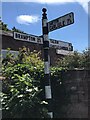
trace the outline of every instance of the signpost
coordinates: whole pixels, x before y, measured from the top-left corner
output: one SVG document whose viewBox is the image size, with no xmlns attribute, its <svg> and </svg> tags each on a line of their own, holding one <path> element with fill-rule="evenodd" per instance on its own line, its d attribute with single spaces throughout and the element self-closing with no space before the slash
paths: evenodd
<svg viewBox="0 0 90 120">
<path fill-rule="evenodd" d="M 50 77 L 50 68 L 49 70 L 50 66 L 50 62 L 49 51 L 49 44 L 48 31 L 47 16 L 46 11 L 47 11 L 44 7 L 42 10 L 43 14 L 42 15 L 42 26 L 43 38 L 43 42 L 44 56 L 44 81 L 45 79 L 44 84 L 45 99 L 48 103 L 48 107 L 47 105 L 48 111 L 48 115 L 51 117 L 49 118 L 53 118 L 53 113 L 51 108 L 51 104 L 50 104 L 52 100 L 51 86 Z"/>
<path fill-rule="evenodd" d="M 74 13 L 72 12 L 56 19 L 49 22 L 47 22 L 47 17 L 46 10 L 47 12 L 46 8 L 43 8 L 42 11 L 43 12 L 42 17 L 42 25 L 43 41 L 44 57 L 44 80 L 45 78 L 44 85 L 45 99 L 48 103 L 48 107 L 47 105 L 48 111 L 48 116 L 49 114 L 50 118 L 53 118 L 54 116 L 52 109 L 52 92 L 51 87 L 50 72 L 50 63 L 49 48 L 49 42 L 48 33 L 55 30 L 69 25 L 74 23 Z"/>
<path fill-rule="evenodd" d="M 72 12 L 63 16 L 53 20 L 49 22 L 48 23 L 48 28 L 49 32 L 53 31 L 60 28 L 70 25 L 74 23 L 74 13 Z"/>
<path fill-rule="evenodd" d="M 13 32 L 13 36 L 15 40 L 19 40 L 28 42 L 35 43 L 43 45 L 43 38 L 39 36 L 32 35 L 24 33 L 17 32 Z M 58 48 L 58 49 L 64 47 L 65 47 L 68 49 L 66 50 L 70 50 L 72 46 L 73 45 L 67 42 L 61 41 L 60 41 L 52 39 L 49 39 L 49 47 Z M 12 36 L 12 35 L 11 34 L 11 36 Z"/>
</svg>

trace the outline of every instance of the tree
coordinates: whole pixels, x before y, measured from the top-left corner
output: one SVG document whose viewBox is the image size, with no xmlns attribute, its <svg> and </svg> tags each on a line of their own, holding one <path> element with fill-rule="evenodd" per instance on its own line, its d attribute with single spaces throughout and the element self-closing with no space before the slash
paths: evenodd
<svg viewBox="0 0 90 120">
<path fill-rule="evenodd" d="M 0 29 L 4 30 L 5 31 L 10 31 L 7 26 L 8 25 L 1 21 L 3 20 L 0 20 L 0 21 Z"/>
<path fill-rule="evenodd" d="M 69 69 L 80 68 L 82 68 L 82 61 L 83 55 L 79 53 L 76 51 L 74 51 L 73 55 L 70 55 L 66 56 L 61 59 L 59 59 L 58 63 L 58 67 L 59 66 Z"/>
<path fill-rule="evenodd" d="M 71 70 L 76 68 L 83 69 L 89 69 L 90 67 L 90 50 L 89 49 L 87 50 L 88 49 L 85 50 L 81 53 L 80 53 L 76 51 L 74 51 L 73 55 L 69 55 L 65 57 L 64 57 L 61 59 L 59 59 L 58 64 L 58 66 L 63 67 L 68 69 L 72 69 Z"/>
<path fill-rule="evenodd" d="M 12 31 L 17 32 L 24 33 L 24 32 L 20 30 L 15 27 L 14 28 L 13 26 Z"/>
<path fill-rule="evenodd" d="M 90 49 L 87 49 L 83 51 L 83 64 L 82 65 L 84 68 L 89 70 L 90 68 Z"/>
</svg>

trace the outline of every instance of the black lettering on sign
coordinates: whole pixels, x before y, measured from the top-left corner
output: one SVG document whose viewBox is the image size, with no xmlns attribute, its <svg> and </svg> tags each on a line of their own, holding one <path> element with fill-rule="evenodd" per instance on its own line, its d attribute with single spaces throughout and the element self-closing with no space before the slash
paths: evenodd
<svg viewBox="0 0 90 120">
<path fill-rule="evenodd" d="M 17 32 L 15 35 L 15 38 L 19 37 L 18 36 Z"/>
<path fill-rule="evenodd" d="M 58 23 L 57 24 L 58 28 L 62 27 L 62 23 L 60 22 Z"/>
<path fill-rule="evenodd" d="M 73 19 L 73 17 L 71 13 L 69 16 L 68 14 L 67 23 L 68 25 L 74 22 Z"/>
<path fill-rule="evenodd" d="M 35 37 L 31 37 L 31 41 L 35 41 Z"/>
<path fill-rule="evenodd" d="M 29 35 L 29 40 L 30 42 L 30 38 L 31 38 Z"/>
<path fill-rule="evenodd" d="M 41 43 L 41 40 L 38 36 L 37 41 L 39 43 Z"/>
<path fill-rule="evenodd" d="M 20 38 L 20 34 L 17 34 L 17 38 L 21 39 Z"/>
<path fill-rule="evenodd" d="M 74 23 L 74 13 L 72 12 L 70 13 L 56 19 L 49 22 L 48 21 L 48 25 L 49 29 L 48 27 L 49 31 L 49 32 L 54 30 L 57 29 L 62 28 L 63 27 Z"/>
</svg>

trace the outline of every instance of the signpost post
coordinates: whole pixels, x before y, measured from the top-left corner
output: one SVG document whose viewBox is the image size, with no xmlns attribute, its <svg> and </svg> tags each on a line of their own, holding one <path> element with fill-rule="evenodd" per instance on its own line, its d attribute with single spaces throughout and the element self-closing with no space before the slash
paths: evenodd
<svg viewBox="0 0 90 120">
<path fill-rule="evenodd" d="M 49 114 L 50 118 L 53 118 L 53 113 L 51 107 L 51 103 L 52 97 L 51 90 L 50 75 L 50 64 L 49 49 L 49 44 L 48 33 L 48 29 L 47 18 L 46 9 L 44 8 L 41 10 L 43 11 L 42 18 L 42 25 L 43 39 L 44 54 L 44 76 L 45 82 L 44 80 L 45 85 L 44 83 L 45 89 L 44 87 L 45 93 L 45 98 L 48 103 L 48 107 L 47 105 L 48 111 L 48 116 Z"/>
<path fill-rule="evenodd" d="M 50 63 L 49 48 L 49 42 L 48 33 L 55 30 L 69 25 L 74 23 L 74 13 L 72 12 L 63 16 L 53 20 L 49 22 L 47 22 L 47 17 L 46 10 L 47 12 L 46 8 L 43 8 L 42 11 L 43 12 L 42 17 L 42 26 L 43 40 L 44 56 L 44 76 L 45 80 L 44 83 L 45 89 L 44 87 L 45 93 L 45 98 L 48 103 L 48 108 L 47 106 L 48 110 L 48 116 L 49 114 L 50 118 L 53 118 L 53 113 L 51 108 L 53 107 L 51 107 L 52 103 L 52 93 L 51 88 L 50 73 Z"/>
</svg>

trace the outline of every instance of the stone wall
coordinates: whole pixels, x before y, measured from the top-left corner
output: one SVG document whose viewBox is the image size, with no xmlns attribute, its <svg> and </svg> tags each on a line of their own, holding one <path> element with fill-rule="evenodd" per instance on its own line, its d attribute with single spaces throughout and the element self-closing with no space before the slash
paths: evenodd
<svg viewBox="0 0 90 120">
<path fill-rule="evenodd" d="M 55 117 L 58 118 L 88 118 L 89 116 L 88 107 L 88 103 L 89 97 L 88 90 L 89 86 L 88 85 L 88 81 L 90 81 L 90 71 L 88 70 L 71 70 L 62 72 L 63 86 L 62 84 L 61 88 L 60 88 L 53 92 L 55 93 L 53 94 L 58 93 L 58 97 L 54 98 L 57 99 L 57 103 L 54 104 L 58 104 L 55 106 L 58 107 L 56 111 L 55 112 L 59 114 L 57 115 L 56 113 Z M 60 108 L 61 105 L 61 110 Z M 64 99 L 63 97 L 64 95 Z"/>
<path fill-rule="evenodd" d="M 67 107 L 68 108 L 67 115 L 68 118 L 87 118 L 88 116 L 88 82 L 90 75 L 88 78 L 88 71 L 84 70 L 75 70 L 77 71 L 72 70 L 74 71 L 69 71 L 66 73 L 65 74 L 65 84 L 67 93 L 69 92 L 71 93 L 70 98 L 70 102 Z"/>
</svg>

